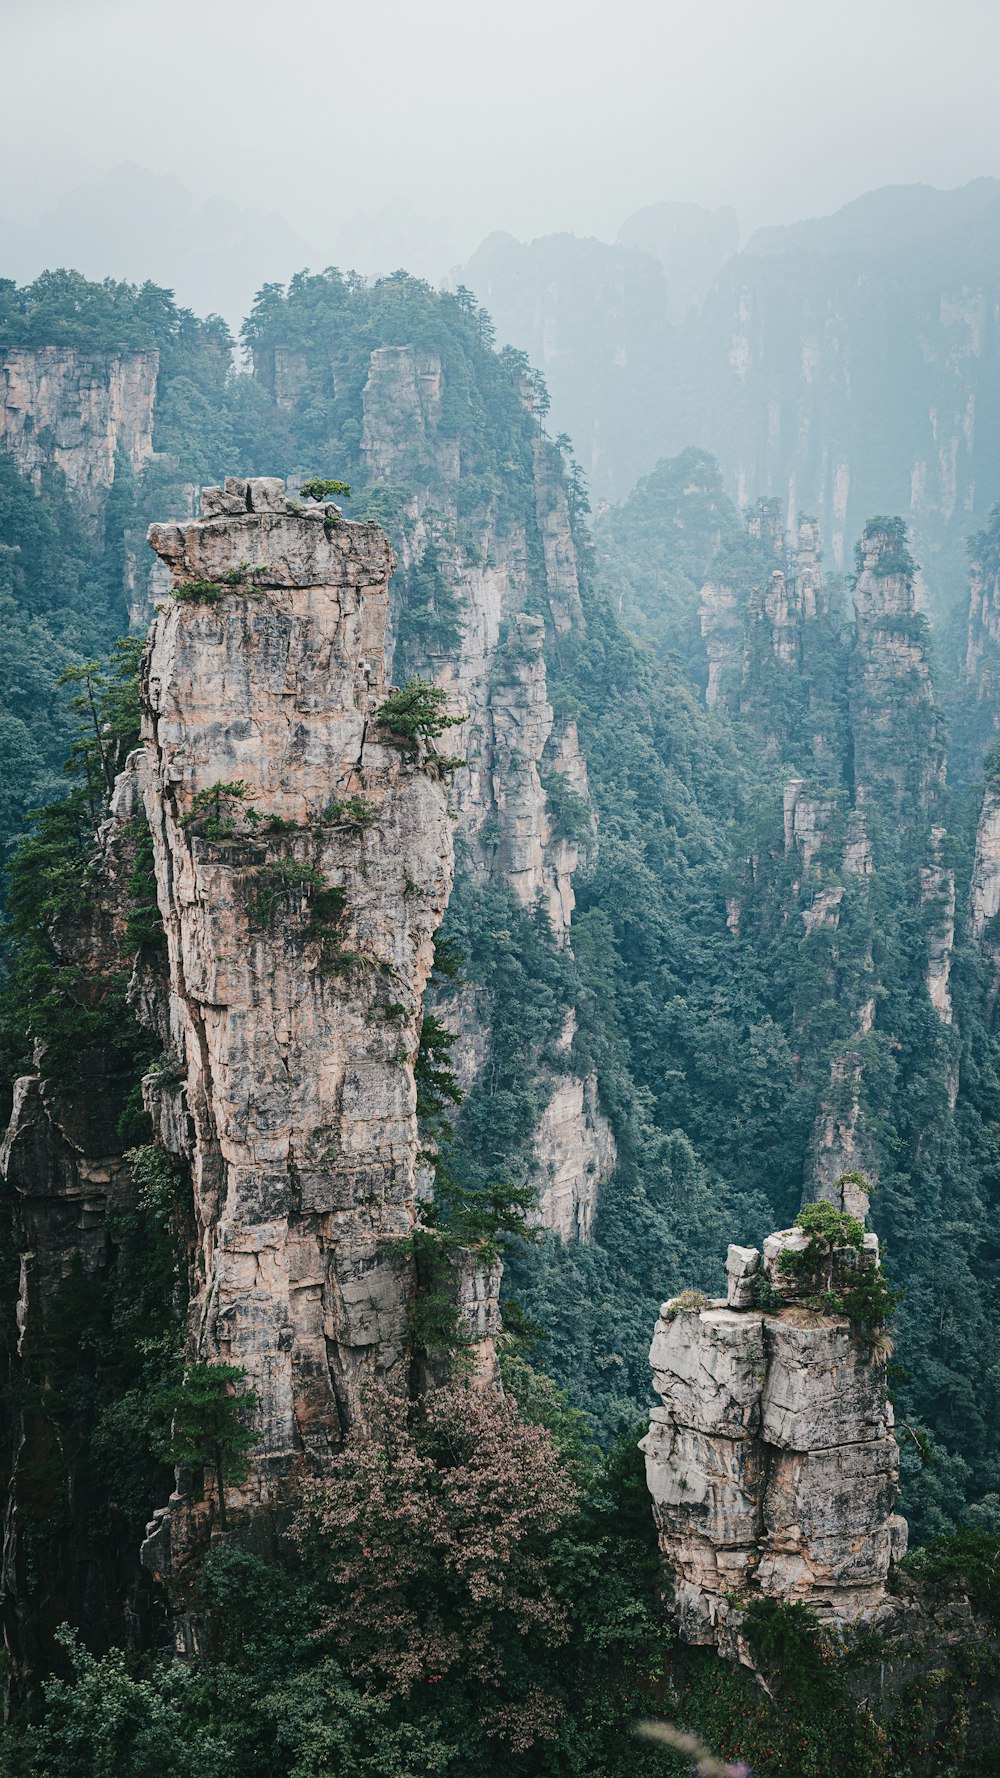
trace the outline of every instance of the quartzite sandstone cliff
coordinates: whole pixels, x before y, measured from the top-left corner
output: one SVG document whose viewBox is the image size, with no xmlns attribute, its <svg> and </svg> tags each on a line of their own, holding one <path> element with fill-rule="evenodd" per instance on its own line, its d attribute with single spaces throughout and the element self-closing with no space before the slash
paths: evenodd
<svg viewBox="0 0 1000 1778">
<path fill-rule="evenodd" d="M 69 347 L 44 346 L 33 348 L 9 347 L 0 353 L 0 447 L 11 453 L 20 472 L 40 487 L 43 468 L 53 464 L 64 473 L 67 486 L 89 519 L 96 519 L 115 475 L 118 454 L 137 472 L 153 454 L 153 416 L 159 356 L 156 351 L 92 353 Z"/>
<path fill-rule="evenodd" d="M 258 1514 L 281 1504 L 304 1475 L 319 1473 L 362 1407 L 366 1379 L 379 1377 L 401 1393 L 423 1385 L 435 1360 L 414 1339 L 411 1313 L 421 1283 L 410 1237 L 417 1219 L 415 1060 L 434 936 L 451 888 L 452 842 L 445 776 L 425 741 L 400 742 L 377 718 L 386 694 L 384 658 L 392 552 L 379 526 L 341 523 L 331 509 L 290 507 L 281 481 L 260 479 L 205 492 L 202 519 L 151 531 L 180 596 L 163 601 L 151 634 L 143 671 L 144 739 L 119 779 L 81 903 L 90 912 L 53 942 L 103 984 L 133 965 L 126 924 L 137 833 L 148 820 L 167 958 L 135 957 L 130 997 L 162 1058 L 142 1083 L 155 1134 L 190 1183 L 186 1361 L 239 1365 L 256 1397 L 248 1480 L 225 1491 L 230 1509 Z M 20 1082 L 3 1158 L 23 1229 L 19 1360 L 45 1375 L 60 1284 L 74 1271 L 98 1281 L 116 1261 L 109 1213 L 135 1190 L 97 1077 L 70 1103 L 52 1094 L 41 1057 L 39 1075 Z M 56 1427 L 28 1397 L 8 1501 L 5 1560 L 8 1618 L 17 1659 L 28 1660 L 23 1607 L 32 1591 L 23 1498 Z M 219 1518 L 216 1479 L 208 1469 L 201 1489 L 184 1469 L 146 1544 L 146 1566 L 183 1588 L 185 1562 Z M 498 1275 L 471 1256 L 452 1262 L 457 1309 L 486 1375 L 492 1375 Z M 95 1562 L 80 1599 L 125 1601 L 129 1586 Z M 53 1571 L 44 1584 L 64 1602 L 70 1582 Z"/>
<path fill-rule="evenodd" d="M 407 1320 L 416 1285 L 408 1238 L 416 1218 L 417 1134 L 413 1069 L 433 941 L 451 887 L 452 849 L 445 788 L 423 742 L 403 746 L 379 723 L 392 552 L 377 525 L 346 525 L 324 509 L 289 510 L 282 482 L 258 480 L 206 491 L 199 522 L 152 528 L 151 540 L 177 585 L 245 577 L 212 603 L 171 599 L 154 624 L 144 673 L 145 749 L 141 769 L 169 955 L 169 1041 L 181 1079 L 149 1078 L 147 1096 L 168 1145 L 181 1132 L 193 1179 L 200 1263 L 189 1334 L 193 1356 L 241 1364 L 258 1396 L 256 1450 L 245 1503 L 270 1505 L 300 1471 L 321 1467 L 361 1408 L 365 1380 L 376 1375 L 405 1391 L 414 1358 Z M 240 798 L 222 796 L 237 831 L 224 840 L 198 820 L 199 802 L 219 782 L 243 786 Z M 148 1559 L 161 1563 L 162 1527 Z"/>
<path fill-rule="evenodd" d="M 365 387 L 362 447 L 372 478 L 407 490 L 408 501 L 401 547 L 403 579 L 433 548 L 441 577 L 457 600 L 462 631 L 457 642 L 416 662 L 420 671 L 443 687 L 468 720 L 454 733 L 464 761 L 453 777 L 459 829 L 473 878 L 505 882 L 524 908 L 543 907 L 558 945 L 570 945 L 574 903 L 573 876 L 594 842 L 594 832 L 565 835 L 545 785 L 557 779 L 586 810 L 588 791 L 586 767 L 573 717 L 556 717 L 548 695 L 545 653 L 546 611 L 555 641 L 585 626 L 565 483 L 552 445 L 538 437 L 532 455 L 534 511 L 502 518 L 491 504 L 474 519 L 459 517 L 463 446 L 443 423 L 446 373 L 437 355 L 406 346 L 374 350 Z M 541 1221 L 564 1239 L 588 1237 L 601 1188 L 614 1173 L 617 1157 L 614 1136 L 598 1101 L 598 1079 L 575 1071 L 566 1045 L 566 1071 L 552 1078 L 538 1130 L 529 1182 L 537 1193 Z M 461 1034 L 460 1080 L 467 1090 L 490 1052 L 480 1003 L 468 994 L 443 1014 Z"/>
</svg>

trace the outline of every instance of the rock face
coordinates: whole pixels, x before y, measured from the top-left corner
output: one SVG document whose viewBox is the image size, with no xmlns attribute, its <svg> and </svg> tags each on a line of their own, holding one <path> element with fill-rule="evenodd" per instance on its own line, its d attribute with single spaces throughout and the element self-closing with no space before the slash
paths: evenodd
<svg viewBox="0 0 1000 1778">
<path fill-rule="evenodd" d="M 564 1241 L 589 1238 L 596 1211 L 599 1186 L 612 1176 L 618 1158 L 612 1128 L 598 1106 L 596 1076 L 568 1075 L 558 1082 L 536 1131 L 534 1150 L 535 1180 L 538 1191 L 538 1221 Z"/>
<path fill-rule="evenodd" d="M 796 545 L 790 548 L 776 503 L 766 500 L 746 514 L 747 554 L 743 561 L 728 552 L 712 570 L 700 594 L 699 615 L 708 668 L 706 701 L 710 707 L 717 704 L 745 717 L 776 749 L 779 737 L 774 731 L 774 686 L 793 681 L 804 669 L 812 626 L 827 615 L 816 520 L 800 515 Z M 824 736 L 818 734 L 813 745 L 817 759 L 822 758 Z"/>
<path fill-rule="evenodd" d="M 731 1652 L 738 1644 L 739 1610 L 759 1595 L 806 1602 L 828 1623 L 845 1624 L 874 1617 L 882 1602 L 890 1564 L 905 1550 L 905 1523 L 894 1514 L 899 1464 L 883 1364 L 860 1344 L 845 1316 L 816 1314 L 794 1303 L 804 1287 L 780 1268 L 780 1252 L 806 1246 L 800 1230 L 769 1237 L 762 1257 L 753 1249 L 729 1248 L 727 1302 L 690 1302 L 693 1292 L 663 1305 L 649 1356 L 660 1401 L 642 1445 L 661 1551 L 673 1574 L 673 1608 L 682 1637 Z M 839 1277 L 852 1266 L 877 1266 L 878 1238 L 868 1234 L 863 1251 L 838 1250 Z M 782 1305 L 773 1313 L 752 1308 L 754 1279 L 762 1274 Z"/>
<path fill-rule="evenodd" d="M 814 862 L 821 851 L 837 811 L 837 798 L 833 795 L 808 794 L 805 780 L 793 779 L 787 782 L 783 796 L 784 840 L 786 853 L 797 847 L 801 853 L 803 874 L 808 875 Z"/>
<path fill-rule="evenodd" d="M 928 932 L 928 949 L 925 979 L 930 1001 L 943 1024 L 950 1025 L 953 1019 L 950 979 L 955 930 L 956 895 L 954 869 L 941 863 L 940 853 L 946 834 L 944 828 L 936 826 L 930 831 L 934 862 L 920 868 L 921 904 L 932 911 L 933 919 Z"/>
<path fill-rule="evenodd" d="M 39 487 L 43 467 L 55 463 L 84 513 L 94 521 L 115 478 L 115 458 L 120 452 L 137 472 L 152 455 L 153 414 L 159 355 L 155 350 L 131 353 L 86 353 L 73 348 L 49 346 L 30 349 L 12 347 L 0 352 L 0 447 L 12 454 L 19 470 Z"/>
<path fill-rule="evenodd" d="M 204 519 L 152 528 L 149 538 L 180 589 L 199 581 L 218 593 L 165 603 L 154 624 L 144 669 L 145 749 L 141 774 L 168 950 L 170 1071 L 147 1078 L 146 1097 L 167 1147 L 181 1146 L 191 1164 L 197 1231 L 197 1286 L 189 1320 L 189 1357 L 241 1365 L 258 1399 L 250 1478 L 233 1502 L 260 1509 L 283 1499 L 292 1478 L 321 1467 L 359 1412 L 366 1379 L 376 1376 L 405 1391 L 413 1358 L 407 1314 L 415 1287 L 414 1260 L 404 1244 L 414 1225 L 417 1140 L 413 1067 L 433 938 L 451 888 L 452 850 L 444 787 L 423 742 L 401 745 L 379 724 L 392 552 L 378 526 L 341 523 L 325 510 L 288 511 L 282 482 L 259 480 L 204 492 Z M 163 1572 L 168 1524 L 175 1563 L 197 1513 L 177 1496 L 150 1544 L 149 1564 Z M 467 1318 L 492 1339 L 496 1279 L 465 1288 Z"/>
<path fill-rule="evenodd" d="M 944 784 L 945 756 L 927 649 L 926 624 L 917 610 L 915 572 L 892 531 L 877 520 L 867 525 L 859 547 L 862 565 L 854 583 L 856 680 L 853 715 L 857 796 L 860 803 L 876 798 L 903 819 L 926 818 Z"/>
<path fill-rule="evenodd" d="M 991 775 L 985 786 L 977 827 L 969 909 L 969 931 L 972 942 L 987 960 L 992 970 L 991 998 L 995 1000 L 1000 980 L 1000 936 L 995 929 L 997 915 L 1000 911 L 1000 783 Z"/>
<path fill-rule="evenodd" d="M 396 639 L 396 678 L 416 669 L 449 692 L 450 705 L 468 716 L 453 736 L 464 761 L 453 776 L 453 792 L 469 871 L 475 879 L 505 882 L 524 908 L 543 907 L 557 945 L 569 947 L 574 903 L 573 875 L 594 849 L 597 829 L 589 805 L 587 772 L 574 720 L 555 717 L 548 694 L 543 604 L 556 642 L 585 628 L 572 528 L 558 452 L 540 436 L 532 444 L 535 532 L 529 539 L 530 515 L 505 516 L 491 504 L 474 521 L 460 514 L 461 444 L 441 426 L 446 376 L 436 355 L 405 346 L 374 350 L 364 391 L 363 451 L 373 478 L 408 490 L 402 541 L 402 574 L 418 573 L 431 557 L 461 616 L 458 640 L 400 663 L 403 644 Z M 551 1095 L 536 1134 L 531 1182 L 538 1192 L 541 1219 L 564 1239 L 588 1236 L 600 1187 L 610 1179 L 616 1160 L 614 1138 L 597 1101 L 597 1076 L 553 1075 Z M 459 1071 L 463 1090 L 472 1086 L 489 1053 L 489 1032 L 482 1027 L 483 1008 L 467 996 L 444 1015 L 461 1036 Z M 394 628 L 400 634 L 406 611 L 396 608 Z"/>
<path fill-rule="evenodd" d="M 707 581 L 700 591 L 699 620 L 708 663 L 706 702 L 710 706 L 732 707 L 737 698 L 742 678 L 743 654 L 743 631 L 738 590 L 720 578 Z"/>
</svg>

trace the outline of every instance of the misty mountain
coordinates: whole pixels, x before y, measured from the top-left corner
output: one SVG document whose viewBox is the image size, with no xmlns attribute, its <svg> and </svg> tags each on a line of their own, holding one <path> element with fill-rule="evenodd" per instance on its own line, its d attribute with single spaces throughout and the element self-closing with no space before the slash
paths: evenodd
<svg viewBox="0 0 1000 1778">
<path fill-rule="evenodd" d="M 141 283 L 149 279 L 175 291 L 179 301 L 201 313 L 220 313 L 236 331 L 256 291 L 264 281 L 285 280 L 304 265 L 322 258 L 279 214 L 242 206 L 208 192 L 196 198 L 177 178 L 155 174 L 132 163 L 123 163 L 102 179 L 69 192 L 33 226 L 0 223 L 4 275 L 27 283 L 46 268 L 71 267 L 94 279 L 109 277 Z"/>
<path fill-rule="evenodd" d="M 972 523 L 982 523 L 1000 490 L 1000 348 L 996 320 L 1000 281 L 1000 181 L 982 179 L 950 192 L 922 186 L 889 187 L 867 194 L 831 216 L 758 232 L 741 252 L 725 255 L 734 233 L 726 212 L 702 212 L 679 228 L 675 206 L 654 206 L 624 225 L 615 248 L 556 234 L 526 245 L 493 236 L 465 267 L 465 279 L 494 315 L 499 338 L 527 351 L 549 379 L 554 427 L 569 431 L 598 499 L 620 499 L 657 461 L 693 445 L 711 451 L 721 462 L 727 493 L 740 503 L 776 497 L 792 525 L 801 510 L 819 518 L 824 547 L 838 570 L 847 562 L 850 541 L 871 511 L 903 512 L 912 524 L 932 603 L 951 605 L 961 586 L 963 538 Z M 686 285 L 693 300 L 677 320 L 677 289 Z"/>
</svg>

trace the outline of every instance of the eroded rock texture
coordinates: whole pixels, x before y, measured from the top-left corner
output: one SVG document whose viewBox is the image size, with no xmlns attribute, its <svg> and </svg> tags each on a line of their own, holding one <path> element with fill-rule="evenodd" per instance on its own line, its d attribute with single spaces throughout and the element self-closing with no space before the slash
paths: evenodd
<svg viewBox="0 0 1000 1778">
<path fill-rule="evenodd" d="M 8 348 L 0 354 L 0 447 L 12 454 L 20 472 L 40 486 L 41 470 L 51 462 L 61 469 L 83 512 L 94 520 L 115 477 L 115 457 L 120 453 L 136 471 L 152 456 L 153 414 L 159 355 L 155 350 L 131 353 L 86 353 L 70 347 L 46 346 L 34 348 Z"/>
<path fill-rule="evenodd" d="M 184 1149 L 192 1169 L 198 1247 L 197 1288 L 190 1312 L 189 1356 L 242 1365 L 258 1399 L 250 1479 L 233 1500 L 255 1509 L 281 1501 L 294 1477 L 321 1468 L 361 1409 L 365 1380 L 377 1376 L 405 1391 L 413 1360 L 407 1313 L 415 1290 L 414 1261 L 405 1241 L 414 1225 L 417 1140 L 413 1067 L 433 940 L 452 882 L 452 845 L 444 785 L 423 742 L 400 746 L 379 722 L 392 551 L 377 524 L 345 524 L 318 507 L 299 515 L 287 509 L 283 483 L 264 479 L 204 492 L 205 517 L 187 525 L 153 526 L 149 538 L 179 587 L 202 581 L 219 592 L 163 604 L 152 632 L 144 673 L 145 743 L 143 779 L 169 963 L 169 1046 L 174 1068 L 146 1080 L 147 1099 L 166 1145 Z M 495 1279 L 472 1280 L 463 1291 L 467 1318 L 488 1345 L 495 1328 Z M 176 1547 L 190 1532 L 187 1502 L 175 1500 L 167 1518 Z M 150 1563 L 165 1568 L 163 1523 L 150 1545 Z"/>
<path fill-rule="evenodd" d="M 890 530 L 873 520 L 866 528 L 860 546 L 861 567 L 854 584 L 856 680 L 853 715 L 857 796 L 860 803 L 876 799 L 902 819 L 926 818 L 944 784 L 945 754 L 930 665 L 926 624 L 918 610 L 914 569 L 900 553 L 899 541 Z"/>
<path fill-rule="evenodd" d="M 728 1299 L 689 1307 L 683 1297 L 663 1305 L 649 1356 L 662 1406 L 654 1408 L 643 1448 L 661 1551 L 673 1574 L 673 1608 L 684 1639 L 731 1650 L 740 1607 L 757 1595 L 807 1602 L 826 1622 L 843 1624 L 873 1617 L 881 1605 L 890 1564 L 905 1549 L 905 1523 L 894 1514 L 899 1462 L 883 1364 L 858 1342 L 844 1316 L 818 1315 L 796 1303 L 804 1287 L 780 1269 L 781 1250 L 805 1246 L 800 1230 L 769 1237 L 762 1256 L 754 1249 L 730 1247 Z M 762 1275 L 783 1302 L 775 1314 L 753 1308 L 755 1278 Z M 840 1251 L 840 1265 L 877 1265 L 877 1237 L 868 1234 L 862 1254 Z"/>
<path fill-rule="evenodd" d="M 406 346 L 374 350 L 365 387 L 362 445 L 373 478 L 408 490 L 395 615 L 394 676 L 400 680 L 415 669 L 448 691 L 452 707 L 468 718 L 453 734 L 453 749 L 464 757 L 452 780 L 459 827 L 472 877 L 505 882 L 524 908 L 543 907 L 557 945 L 569 947 L 575 899 L 572 879 L 596 843 L 596 825 L 589 810 L 587 773 L 574 719 L 555 715 L 549 699 L 545 656 L 546 612 L 555 643 L 585 627 L 564 477 L 555 448 L 539 436 L 531 454 L 535 512 L 511 514 L 490 501 L 472 518 L 459 512 L 462 445 L 442 423 L 446 391 L 440 358 Z M 566 1073 L 552 1076 L 550 1096 L 536 1134 L 530 1182 L 537 1191 L 542 1221 L 565 1239 L 588 1236 L 599 1190 L 613 1175 L 617 1152 L 609 1123 L 599 1106 L 595 1074 L 577 1075 L 568 1061 Z M 415 654 L 405 635 L 407 590 L 430 563 L 460 614 L 458 638 Z M 488 1008 L 467 994 L 441 1012 L 460 1036 L 459 1067 L 462 1089 L 469 1090 L 489 1055 Z"/>
</svg>

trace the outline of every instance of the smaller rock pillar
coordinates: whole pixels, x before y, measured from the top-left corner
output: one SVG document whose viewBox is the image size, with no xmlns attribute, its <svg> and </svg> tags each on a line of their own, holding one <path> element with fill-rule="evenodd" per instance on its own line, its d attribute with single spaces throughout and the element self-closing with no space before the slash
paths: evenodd
<svg viewBox="0 0 1000 1778">
<path fill-rule="evenodd" d="M 814 1284 L 788 1255 L 802 1255 L 810 1237 L 797 1227 L 768 1237 L 763 1251 L 731 1244 L 727 1258 L 728 1296 L 715 1301 L 690 1290 L 662 1305 L 649 1356 L 660 1401 L 642 1445 L 661 1550 L 671 1572 L 675 1619 L 684 1639 L 733 1651 L 740 1609 L 759 1596 L 807 1603 L 829 1625 L 869 1621 L 880 1611 L 890 1565 L 906 1551 L 906 1523 L 894 1513 L 899 1466 L 882 1352 L 859 1338 L 846 1314 L 818 1312 Z M 836 1247 L 830 1257 L 834 1292 L 846 1290 L 862 1271 L 879 1268 L 877 1235 L 865 1234 L 862 1246 Z"/>
</svg>

